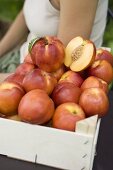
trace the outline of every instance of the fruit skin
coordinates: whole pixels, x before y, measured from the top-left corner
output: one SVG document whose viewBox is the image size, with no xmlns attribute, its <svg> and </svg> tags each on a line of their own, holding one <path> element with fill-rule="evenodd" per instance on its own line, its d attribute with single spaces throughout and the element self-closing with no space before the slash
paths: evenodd
<svg viewBox="0 0 113 170">
<path fill-rule="evenodd" d="M 15 82 L 22 86 L 22 83 L 25 76 L 24 74 L 19 74 L 13 73 L 11 74 L 4 79 L 4 81 L 11 82 Z"/>
<path fill-rule="evenodd" d="M 6 116 L 10 116 L 16 114 L 17 114 L 18 108 L 19 103 L 21 99 L 24 95 L 25 93 L 21 86 L 18 85 L 20 84 L 7 82 L 3 82 L 1 83 L 0 84 L 0 113 Z"/>
<path fill-rule="evenodd" d="M 109 90 L 108 86 L 107 82 L 106 82 L 103 80 L 97 77 L 93 76 L 89 76 L 89 77 L 85 79 L 81 86 L 81 89 L 82 91 L 88 88 L 97 87 L 103 89 L 106 93 L 107 95 Z"/>
<path fill-rule="evenodd" d="M 70 70 L 68 71 L 66 71 L 61 77 L 59 81 L 59 82 L 63 81 L 67 81 L 72 83 L 78 87 L 80 87 L 82 84 L 84 80 L 80 75 L 80 74 Z"/>
<path fill-rule="evenodd" d="M 52 93 L 51 97 L 53 100 L 55 104 L 55 106 L 57 106 L 63 103 L 70 102 L 78 103 L 80 95 L 81 95 L 81 89 L 73 84 L 74 83 L 66 82 L 59 82 L 55 87 Z"/>
<path fill-rule="evenodd" d="M 27 63 L 34 64 L 31 57 L 30 53 L 29 53 L 25 56 L 24 61 L 24 63 Z"/>
<path fill-rule="evenodd" d="M 100 48 L 98 50 L 97 48 L 95 60 L 100 60 L 98 59 L 103 60 L 105 60 L 109 62 L 112 66 L 113 68 L 113 55 L 108 51 L 104 49 Z"/>
<path fill-rule="evenodd" d="M 85 119 L 85 117 L 86 117 L 84 112 L 82 108 L 78 104 L 69 102 L 62 104 L 57 107 L 53 116 L 52 123 L 52 127 L 65 130 L 71 131 L 75 131 L 76 129 L 76 123 L 81 120 Z"/>
<path fill-rule="evenodd" d="M 20 74 L 25 75 L 34 69 L 35 69 L 36 66 L 34 64 L 28 63 L 23 63 L 21 64 L 16 68 L 15 72 L 16 74 Z"/>
<path fill-rule="evenodd" d="M 30 43 L 30 54 L 34 64 L 36 65 L 43 70 L 47 72 L 54 72 L 60 68 L 64 61 L 65 53 L 65 49 L 63 44 L 57 37 L 51 36 L 44 36 L 46 37 L 41 37 L 41 38 L 37 40 L 35 38 L 35 44 L 34 42 L 32 46 Z"/>
<path fill-rule="evenodd" d="M 59 69 L 54 72 L 52 72 L 53 76 L 57 79 L 58 82 L 59 80 L 64 73 L 65 73 L 66 69 L 64 65 L 64 63 Z"/>
<path fill-rule="evenodd" d="M 25 94 L 21 100 L 19 104 L 18 110 L 18 114 L 21 120 L 29 123 L 38 124 L 42 124 L 48 122 L 52 117 L 54 113 L 54 102 L 52 100 L 47 94 L 44 90 L 36 89 L 34 90 L 33 90 Z"/>
<path fill-rule="evenodd" d="M 92 116 L 98 114 L 99 117 L 101 117 L 107 114 L 107 113 L 109 109 L 109 101 L 108 97 L 104 91 L 100 88 L 88 88 L 90 89 L 85 89 L 82 93 L 79 100 L 79 104 L 83 109 L 87 117 L 88 116 Z"/>
<path fill-rule="evenodd" d="M 95 76 L 102 79 L 108 83 L 108 84 L 112 82 L 113 78 L 113 68 L 111 64 L 109 62 L 105 60 L 98 60 L 94 62 L 87 70 L 89 76 Z"/>
<path fill-rule="evenodd" d="M 83 39 L 83 38 L 79 36 L 74 38 L 68 43 L 67 47 L 66 45 L 65 54 L 65 58 L 64 62 L 65 66 L 70 67 L 71 70 L 76 72 L 80 72 L 80 71 L 84 70 L 91 65 L 94 61 L 95 60 L 96 48 L 93 42 L 88 40 Z"/>
<path fill-rule="evenodd" d="M 40 89 L 44 90 L 50 95 L 52 92 L 54 88 L 57 83 L 57 81 L 55 77 L 50 73 L 48 73 L 38 68 L 39 69 L 35 69 L 29 73 L 24 77 L 22 86 L 23 86 L 26 92 L 28 92 L 34 89 Z"/>
</svg>

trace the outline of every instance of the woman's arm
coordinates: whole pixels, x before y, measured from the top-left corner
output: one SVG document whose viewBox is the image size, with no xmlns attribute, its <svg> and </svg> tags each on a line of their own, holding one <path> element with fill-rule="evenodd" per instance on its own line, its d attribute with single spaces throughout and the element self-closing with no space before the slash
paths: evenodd
<svg viewBox="0 0 113 170">
<path fill-rule="evenodd" d="M 23 13 L 22 9 L 11 26 L 6 34 L 2 39 L 0 42 L 0 57 L 6 53 L 7 52 L 14 48 L 17 44 L 18 46 L 18 43 L 20 43 L 27 33 L 28 31 L 25 21 Z"/>
<path fill-rule="evenodd" d="M 72 1 L 66 0 L 60 0 L 60 21 L 58 33 L 58 36 L 62 41 L 65 45 L 73 38 L 79 35 L 80 36 L 81 36 L 84 38 L 89 38 L 91 33 L 94 20 L 97 7 L 98 1 L 99 0 L 70 0 Z"/>
</svg>

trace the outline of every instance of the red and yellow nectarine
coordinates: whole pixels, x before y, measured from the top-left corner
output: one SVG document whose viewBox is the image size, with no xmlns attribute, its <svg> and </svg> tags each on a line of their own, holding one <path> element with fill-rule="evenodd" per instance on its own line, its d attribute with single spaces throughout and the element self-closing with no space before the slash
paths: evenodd
<svg viewBox="0 0 113 170">
<path fill-rule="evenodd" d="M 34 89 L 40 89 L 44 90 L 50 95 L 52 92 L 57 82 L 56 78 L 50 73 L 48 73 L 38 68 L 39 69 L 35 69 L 26 75 L 23 80 L 23 84 L 22 84 L 26 92 L 28 92 Z"/>
<path fill-rule="evenodd" d="M 51 36 L 46 36 L 44 37 L 39 38 L 41 39 L 36 39 L 30 43 L 29 47 L 29 51 L 34 64 L 36 64 L 38 67 L 47 72 L 54 72 L 60 68 L 64 61 L 65 53 L 65 49 L 63 44 L 57 37 Z"/>
<path fill-rule="evenodd" d="M 77 86 L 80 87 L 84 80 L 83 79 L 80 75 L 80 74 L 70 70 L 68 71 L 66 71 L 61 77 L 59 81 L 59 82 L 63 81 L 67 81 L 72 83 Z"/>
<path fill-rule="evenodd" d="M 106 82 L 103 80 L 97 77 L 93 76 L 89 76 L 89 77 L 85 79 L 81 86 L 81 89 L 82 91 L 88 88 L 97 87 L 103 89 L 107 94 L 108 92 L 108 86 L 107 82 Z"/>
<path fill-rule="evenodd" d="M 107 50 L 100 48 L 99 47 L 96 51 L 96 55 L 95 60 L 100 60 L 98 59 L 103 60 L 105 60 L 109 62 L 112 66 L 113 68 L 113 55 L 111 54 L 112 53 Z"/>
<path fill-rule="evenodd" d="M 95 76 L 102 79 L 108 83 L 108 84 L 112 82 L 113 78 L 113 67 L 112 66 L 108 61 L 104 60 L 96 60 L 87 70 L 89 76 Z"/>
<path fill-rule="evenodd" d="M 21 120 L 29 123 L 38 124 L 43 124 L 49 121 L 52 117 L 54 113 L 54 104 L 52 100 L 47 94 L 44 90 L 36 89 L 34 90 L 32 90 L 24 95 L 19 104 L 18 110 L 18 114 Z"/>
<path fill-rule="evenodd" d="M 63 103 L 70 102 L 78 103 L 79 102 L 79 98 L 81 94 L 81 89 L 73 84 L 74 83 L 68 82 L 59 82 L 55 87 L 52 93 L 51 97 L 53 100 L 56 106 L 57 106 Z"/>
<path fill-rule="evenodd" d="M 83 109 L 86 115 L 89 116 L 97 115 L 97 113 L 99 117 L 101 117 L 107 114 L 109 107 L 109 100 L 107 94 L 100 88 L 87 88 L 89 89 L 85 89 L 82 93 L 79 100 L 79 104 Z"/>
<path fill-rule="evenodd" d="M 21 99 L 24 95 L 25 93 L 21 86 L 19 86 L 19 84 L 12 82 L 14 83 L 8 82 L 2 82 L 0 85 L 0 113 L 4 114 L 2 115 L 10 116 L 16 114 L 17 114 L 18 108 L 19 103 Z"/>
<path fill-rule="evenodd" d="M 65 130 L 72 131 L 76 131 L 76 123 L 81 120 L 85 119 L 85 117 L 86 117 L 84 112 L 82 108 L 78 104 L 69 102 L 62 104 L 57 107 L 53 116 L 52 123 L 52 127 Z"/>
</svg>

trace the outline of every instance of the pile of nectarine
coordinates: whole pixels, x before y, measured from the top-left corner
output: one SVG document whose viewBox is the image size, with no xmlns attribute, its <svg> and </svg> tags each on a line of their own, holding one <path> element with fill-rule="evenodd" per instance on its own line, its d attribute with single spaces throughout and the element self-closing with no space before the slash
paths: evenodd
<svg viewBox="0 0 113 170">
<path fill-rule="evenodd" d="M 72 131 L 75 131 L 76 127 L 76 122 L 86 118 L 97 114 L 99 118 L 107 114 L 109 107 L 109 100 L 108 96 L 109 90 L 109 85 L 113 80 L 113 58 L 112 54 L 108 51 L 101 48 L 96 50 L 95 44 L 91 40 L 86 40 L 79 36 L 71 40 L 65 48 L 64 44 L 56 37 L 46 36 L 39 39 L 35 39 L 30 43 L 28 47 L 29 51 L 27 56 L 25 56 L 24 62 L 17 67 L 14 73 L 10 74 L 4 81 L 0 83 L 0 116 L 9 119 L 35 124 L 46 125 L 49 123 L 51 127 L 61 129 Z"/>
</svg>

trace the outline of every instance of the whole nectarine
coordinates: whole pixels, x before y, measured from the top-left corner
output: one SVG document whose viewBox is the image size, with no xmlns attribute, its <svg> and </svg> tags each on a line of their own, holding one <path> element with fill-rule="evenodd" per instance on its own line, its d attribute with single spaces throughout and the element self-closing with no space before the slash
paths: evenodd
<svg viewBox="0 0 113 170">
<path fill-rule="evenodd" d="M 19 104 L 18 110 L 18 114 L 21 120 L 29 123 L 38 124 L 43 124 L 49 121 L 52 117 L 54 113 L 54 102 L 52 100 L 47 94 L 44 90 L 36 89 L 34 90 L 32 90 L 24 95 Z"/>
<path fill-rule="evenodd" d="M 84 112 L 82 108 L 78 104 L 69 102 L 62 104 L 57 107 L 53 116 L 52 123 L 52 127 L 65 130 L 72 131 L 76 131 L 76 123 L 81 120 L 85 119 L 85 117 L 86 117 Z"/>
<path fill-rule="evenodd" d="M 55 87 L 52 93 L 51 97 L 53 100 L 56 106 L 57 106 L 63 103 L 70 102 L 78 103 L 80 95 L 81 95 L 81 89 L 73 84 L 74 83 L 68 82 L 59 82 Z"/>
<path fill-rule="evenodd" d="M 40 89 L 44 90 L 50 95 L 52 92 L 57 82 L 56 78 L 50 73 L 48 73 L 38 68 L 39 69 L 35 69 L 26 75 L 23 80 L 23 84 L 22 84 L 26 92 L 28 92 L 34 89 Z"/>
<path fill-rule="evenodd" d="M 108 92 L 108 86 L 107 82 L 106 82 L 103 80 L 97 77 L 93 76 L 89 76 L 89 77 L 85 79 L 81 86 L 81 89 L 82 91 L 88 88 L 97 87 L 103 89 L 107 94 Z"/>
<path fill-rule="evenodd" d="M 25 93 L 21 86 L 19 86 L 19 84 L 12 82 L 14 83 L 8 82 L 2 82 L 0 85 L 0 113 L 4 114 L 2 115 L 10 116 L 16 114 L 17 114 L 18 108 L 19 103 L 21 99 L 24 95 Z"/>
<path fill-rule="evenodd" d="M 102 79 L 108 83 L 108 84 L 112 82 L 113 78 L 113 67 L 112 66 L 108 61 L 104 60 L 96 60 L 87 70 L 89 76 L 95 76 Z"/>
<path fill-rule="evenodd" d="M 15 72 L 16 74 L 20 74 L 25 75 L 34 69 L 35 69 L 35 65 L 30 63 L 22 63 L 16 68 Z"/>
<path fill-rule="evenodd" d="M 24 74 L 19 74 L 14 73 L 10 74 L 10 75 L 6 77 L 4 81 L 11 82 L 15 82 L 21 85 L 22 87 L 22 83 L 25 76 Z"/>
<path fill-rule="evenodd" d="M 36 64 L 38 67 L 47 72 L 53 72 L 59 69 L 63 63 L 64 61 L 65 53 L 65 49 L 63 44 L 57 37 L 51 36 L 47 36 L 43 37 L 39 38 L 41 39 L 36 39 L 30 43 L 29 47 L 29 51 L 34 64 Z"/>
<path fill-rule="evenodd" d="M 107 114 L 109 107 L 109 100 L 107 94 L 100 88 L 87 88 L 89 89 L 85 89 L 82 93 L 79 100 L 79 104 L 83 109 L 86 115 L 88 116 L 92 116 L 98 114 L 99 117 L 101 117 Z"/>
<path fill-rule="evenodd" d="M 59 81 L 59 82 L 63 81 L 67 81 L 72 83 L 77 86 L 80 87 L 84 80 L 83 79 L 80 75 L 80 74 L 70 70 L 68 71 L 66 71 L 61 77 Z"/>
<path fill-rule="evenodd" d="M 112 53 L 107 50 L 100 48 L 99 47 L 96 51 L 96 55 L 95 60 L 100 60 L 98 59 L 103 60 L 105 60 L 109 62 L 112 66 L 113 68 L 113 55 L 111 54 Z"/>
</svg>

